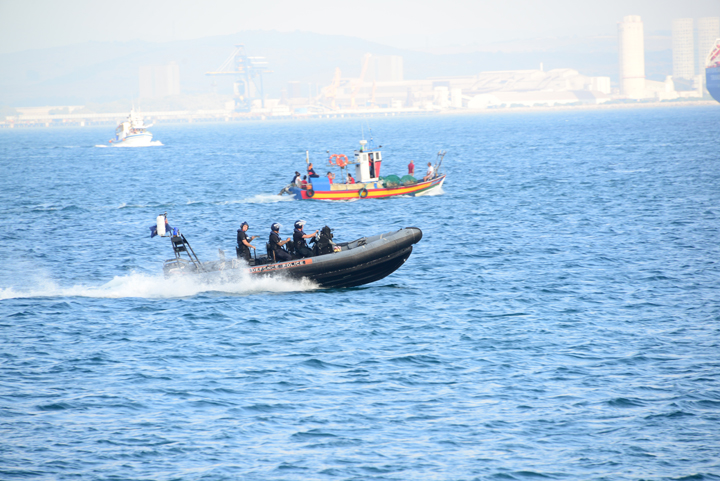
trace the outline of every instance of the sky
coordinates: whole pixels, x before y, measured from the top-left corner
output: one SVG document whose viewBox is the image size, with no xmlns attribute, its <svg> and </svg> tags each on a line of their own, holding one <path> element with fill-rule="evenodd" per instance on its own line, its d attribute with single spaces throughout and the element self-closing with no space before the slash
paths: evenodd
<svg viewBox="0 0 720 481">
<path fill-rule="evenodd" d="M 525 1 L 517 0 L 434 0 L 366 0 L 360 1 L 330 0 L 252 0 L 124 0 L 120 2 L 97 0 L 0 0 L 0 54 L 34 49 L 70 45 L 90 41 L 127 41 L 137 39 L 158 42 L 231 34 L 246 30 L 302 31 L 356 37 L 402 48 L 431 51 L 451 46 L 485 46 L 505 41 L 551 37 L 615 35 L 617 22 L 625 15 L 641 15 L 646 33 L 670 31 L 673 18 L 720 16 L 720 0 L 606 0 L 602 1 L 562 0 Z"/>
</svg>

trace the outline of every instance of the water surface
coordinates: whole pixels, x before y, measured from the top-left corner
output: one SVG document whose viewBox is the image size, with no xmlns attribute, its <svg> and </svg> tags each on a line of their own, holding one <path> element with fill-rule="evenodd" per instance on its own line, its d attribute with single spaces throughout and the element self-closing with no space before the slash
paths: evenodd
<svg viewBox="0 0 720 481">
<path fill-rule="evenodd" d="M 131 149 L 98 148 L 113 132 L 101 127 L 0 130 L 0 430 L 0 479 L 166 479 L 273 479 L 580 479 L 607 480 L 720 479 L 720 246 L 720 151 L 714 127 L 720 122 L 720 108 L 704 107 L 254 123 L 158 125 L 151 130 L 163 146 Z M 149 227 L 163 211 L 188 238 L 201 259 L 216 259 L 220 248 L 233 253 L 236 228 L 247 219 L 251 234 L 266 238 L 274 221 L 290 236 L 294 220 L 305 219 L 312 230 L 329 224 L 339 242 L 413 225 L 425 235 L 403 267 L 388 278 L 360 288 L 324 291 L 307 282 L 247 279 L 210 283 L 162 278 L 162 261 L 173 255 L 167 239 L 149 238 Z M 274 195 L 303 167 L 306 151 L 324 174 L 327 152 L 351 154 L 362 134 L 384 148 L 383 174 L 403 174 L 411 157 L 421 170 L 443 148 L 448 178 L 441 196 L 337 203 L 294 201 Z"/>
</svg>

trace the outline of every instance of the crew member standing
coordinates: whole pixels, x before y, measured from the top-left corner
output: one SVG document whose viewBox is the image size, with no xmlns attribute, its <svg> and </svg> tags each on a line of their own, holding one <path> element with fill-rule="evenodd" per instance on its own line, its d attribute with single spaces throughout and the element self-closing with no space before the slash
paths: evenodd
<svg viewBox="0 0 720 481">
<path fill-rule="evenodd" d="M 318 232 L 318 230 L 311 234 L 304 234 L 303 228 L 306 222 L 303 220 L 298 220 L 294 225 L 295 229 L 293 235 L 293 240 L 296 253 L 303 257 L 312 257 L 312 250 L 308 246 L 305 240 L 306 239 L 314 237 Z"/>
<path fill-rule="evenodd" d="M 415 165 L 413 160 L 410 160 L 410 162 L 408 165 L 408 174 L 412 176 L 414 175 L 414 171 Z"/>
<path fill-rule="evenodd" d="M 238 229 L 237 234 L 237 250 L 238 258 L 242 257 L 249 262 L 251 258 L 250 251 L 251 247 L 254 251 L 256 249 L 251 243 L 257 236 L 248 237 L 246 233 L 250 225 L 246 222 L 243 222 L 240 229 Z"/>
</svg>

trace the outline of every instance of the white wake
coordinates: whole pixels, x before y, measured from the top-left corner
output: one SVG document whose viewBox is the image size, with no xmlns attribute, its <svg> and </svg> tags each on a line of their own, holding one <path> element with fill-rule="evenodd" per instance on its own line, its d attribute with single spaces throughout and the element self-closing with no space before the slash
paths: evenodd
<svg viewBox="0 0 720 481">
<path fill-rule="evenodd" d="M 61 287 L 51 280 L 39 282 L 35 287 L 27 289 L 0 288 L 0 300 L 21 298 L 60 297 L 121 298 L 183 298 L 205 293 L 216 293 L 228 295 L 249 295 L 269 292 L 282 293 L 314 290 L 318 288 L 317 284 L 305 279 L 297 280 L 258 276 L 239 271 L 234 271 L 209 277 L 191 275 L 164 279 L 163 275 L 150 275 L 138 273 L 115 277 L 101 286 L 76 285 L 71 287 Z"/>
</svg>

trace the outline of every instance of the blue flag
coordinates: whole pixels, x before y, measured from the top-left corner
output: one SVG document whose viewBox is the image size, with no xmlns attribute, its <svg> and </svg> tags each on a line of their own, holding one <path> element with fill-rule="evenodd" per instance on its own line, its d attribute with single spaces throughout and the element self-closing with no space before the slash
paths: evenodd
<svg viewBox="0 0 720 481">
<path fill-rule="evenodd" d="M 150 227 L 151 236 L 150 237 L 152 238 L 158 235 L 157 232 L 157 227 L 158 226 L 154 225 Z"/>
</svg>

